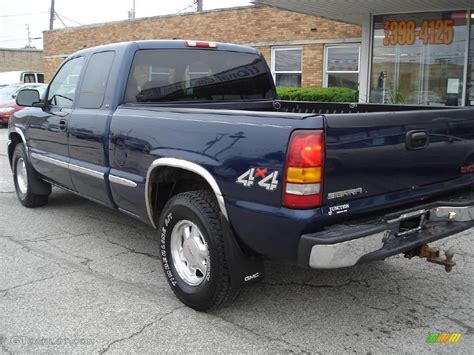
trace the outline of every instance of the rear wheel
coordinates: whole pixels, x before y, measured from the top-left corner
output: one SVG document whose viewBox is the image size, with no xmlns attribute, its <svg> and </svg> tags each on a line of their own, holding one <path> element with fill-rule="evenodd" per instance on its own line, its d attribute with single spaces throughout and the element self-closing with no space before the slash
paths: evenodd
<svg viewBox="0 0 474 355">
<path fill-rule="evenodd" d="M 18 144 L 15 148 L 12 160 L 13 177 L 17 196 L 23 206 L 28 207 L 37 207 L 45 205 L 48 201 L 49 193 L 45 194 L 37 194 L 32 191 L 34 186 L 39 186 L 45 191 L 50 191 L 51 189 L 50 185 L 39 178 L 39 176 L 30 164 L 23 144 Z"/>
<path fill-rule="evenodd" d="M 233 300 L 238 295 L 238 290 L 231 286 L 228 263 L 224 247 L 224 238 L 218 212 L 217 202 L 212 194 L 207 191 L 193 191 L 176 195 L 168 202 L 164 208 L 160 222 L 160 237 L 162 264 L 169 284 L 177 297 L 185 304 L 199 311 L 204 311 Z"/>
</svg>

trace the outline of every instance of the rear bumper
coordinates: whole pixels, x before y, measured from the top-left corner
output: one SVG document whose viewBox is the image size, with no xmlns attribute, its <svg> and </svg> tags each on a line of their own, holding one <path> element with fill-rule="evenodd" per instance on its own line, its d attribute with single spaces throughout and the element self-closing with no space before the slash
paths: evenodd
<svg viewBox="0 0 474 355">
<path fill-rule="evenodd" d="M 337 225 L 332 226 L 323 231 L 301 236 L 298 251 L 298 262 L 301 266 L 319 269 L 326 269 L 346 267 L 375 260 L 381 260 L 391 256 L 411 250 L 421 245 L 441 239 L 463 231 L 474 226 L 474 194 L 470 194 L 447 201 L 440 201 L 424 206 L 420 206 L 387 215 L 377 221 L 361 223 Z M 407 221 L 416 221 L 416 226 L 405 228 Z"/>
</svg>

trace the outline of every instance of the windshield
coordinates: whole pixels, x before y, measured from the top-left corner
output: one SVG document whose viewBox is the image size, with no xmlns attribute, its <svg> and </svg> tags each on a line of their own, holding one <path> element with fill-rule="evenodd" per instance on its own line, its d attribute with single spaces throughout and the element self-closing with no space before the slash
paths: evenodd
<svg viewBox="0 0 474 355">
<path fill-rule="evenodd" d="M 157 50 L 141 50 L 136 52 L 128 82 L 125 97 L 125 103 L 148 102 L 184 101 L 224 101 L 250 99 L 269 99 L 273 97 L 273 85 L 266 64 L 257 54 L 211 50 L 189 49 L 159 49 Z"/>
</svg>

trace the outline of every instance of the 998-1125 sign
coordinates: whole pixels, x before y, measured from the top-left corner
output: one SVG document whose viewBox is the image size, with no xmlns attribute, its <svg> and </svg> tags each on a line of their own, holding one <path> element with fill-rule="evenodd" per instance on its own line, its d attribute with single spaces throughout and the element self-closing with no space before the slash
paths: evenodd
<svg viewBox="0 0 474 355">
<path fill-rule="evenodd" d="M 421 40 L 423 44 L 448 45 L 453 42 L 454 32 L 454 19 L 432 19 L 432 20 L 423 20 L 421 27 L 418 28 L 415 20 L 388 20 L 384 21 L 384 28 L 385 36 L 383 42 L 384 46 L 397 45 L 413 45 L 417 39 Z"/>
</svg>

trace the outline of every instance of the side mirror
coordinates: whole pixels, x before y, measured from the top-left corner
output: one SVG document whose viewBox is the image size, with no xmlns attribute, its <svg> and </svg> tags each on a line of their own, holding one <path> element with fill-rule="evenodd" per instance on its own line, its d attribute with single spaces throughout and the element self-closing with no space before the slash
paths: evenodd
<svg viewBox="0 0 474 355">
<path fill-rule="evenodd" d="M 29 107 L 37 107 L 39 103 L 40 105 L 41 103 L 40 94 L 38 90 L 32 89 L 23 89 L 17 94 L 16 99 L 16 104 L 20 106 Z"/>
</svg>

